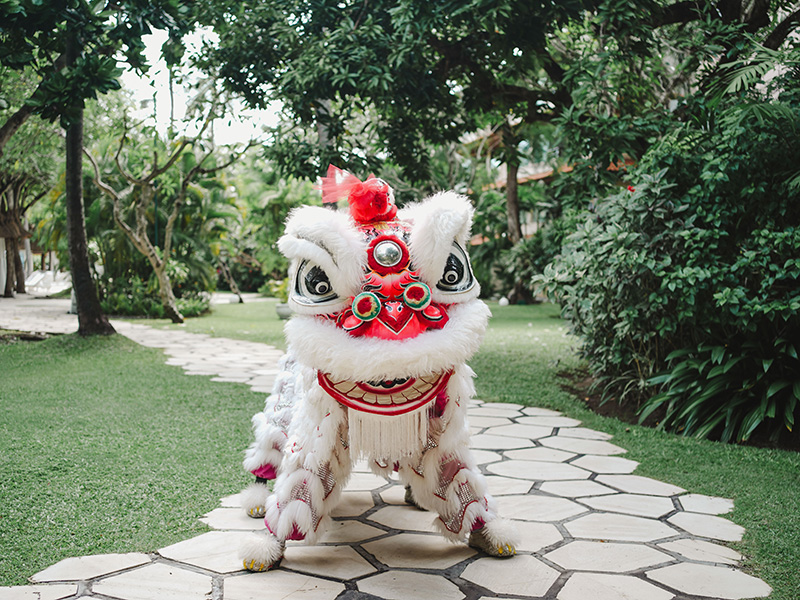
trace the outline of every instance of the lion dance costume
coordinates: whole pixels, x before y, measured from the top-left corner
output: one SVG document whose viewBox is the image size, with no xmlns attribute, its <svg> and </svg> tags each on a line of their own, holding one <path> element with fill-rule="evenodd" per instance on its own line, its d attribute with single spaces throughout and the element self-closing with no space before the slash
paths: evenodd
<svg viewBox="0 0 800 600">
<path fill-rule="evenodd" d="M 267 531 L 253 535 L 242 549 L 243 566 L 250 571 L 264 571 L 281 562 L 286 539 L 314 542 L 324 530 L 356 460 L 367 459 L 375 472 L 387 477 L 394 471 L 406 486 L 407 501 L 437 513 L 436 527 L 450 541 L 465 541 L 491 555 L 502 557 L 516 553 L 511 528 L 501 518 L 470 453 L 466 409 L 473 392 L 473 371 L 465 364 L 478 348 L 489 318 L 465 251 L 473 212 L 466 197 L 447 191 L 398 212 L 390 186 L 374 176 L 361 183 L 355 176 L 331 166 L 322 183 L 323 203 L 347 199 L 350 214 L 307 205 L 292 212 L 278 247 L 291 261 L 289 302 L 295 314 L 285 327 L 289 349 L 264 410 L 253 417 L 255 441 L 247 451 L 243 466 L 258 478 L 243 494 L 243 506 L 251 517 L 264 517 Z M 267 481 L 274 479 L 274 491 L 270 496 Z"/>
</svg>

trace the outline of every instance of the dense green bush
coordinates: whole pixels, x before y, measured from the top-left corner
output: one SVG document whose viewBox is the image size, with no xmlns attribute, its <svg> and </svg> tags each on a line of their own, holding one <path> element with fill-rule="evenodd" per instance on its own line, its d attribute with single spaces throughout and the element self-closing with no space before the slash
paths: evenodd
<svg viewBox="0 0 800 600">
<path fill-rule="evenodd" d="M 102 281 L 100 292 L 101 297 L 100 302 L 104 313 L 116 316 L 136 316 L 156 318 L 164 318 L 164 308 L 156 288 L 135 275 L 128 278 L 107 279 Z M 184 317 L 192 317 L 200 315 L 208 311 L 210 306 L 210 294 L 191 290 L 183 292 L 176 300 L 177 308 Z"/>
<path fill-rule="evenodd" d="M 631 185 L 601 201 L 567 240 L 561 254 L 536 281 L 563 304 L 564 314 L 572 320 L 573 331 L 581 337 L 584 353 L 607 393 L 622 401 L 647 401 L 643 414 L 662 409 L 662 425 L 689 435 L 718 437 L 725 440 L 747 440 L 757 431 L 770 432 L 773 438 L 792 430 L 800 396 L 800 365 L 796 346 L 800 341 L 800 188 L 795 181 L 800 150 L 800 103 L 785 93 L 781 103 L 746 103 L 713 112 L 699 100 L 686 106 L 687 122 L 651 149 L 631 177 Z"/>
</svg>

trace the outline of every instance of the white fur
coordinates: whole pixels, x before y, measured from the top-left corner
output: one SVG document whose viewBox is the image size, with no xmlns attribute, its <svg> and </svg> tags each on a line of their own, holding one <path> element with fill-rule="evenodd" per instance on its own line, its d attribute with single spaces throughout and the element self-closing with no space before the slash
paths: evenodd
<svg viewBox="0 0 800 600">
<path fill-rule="evenodd" d="M 291 352 L 304 364 L 314 365 L 320 370 L 330 374 L 335 378 L 360 381 L 426 375 L 446 371 L 468 360 L 477 350 L 484 334 L 490 313 L 484 302 L 477 301 L 451 306 L 448 312 L 449 320 L 443 329 L 427 331 L 411 339 L 400 341 L 385 340 L 374 338 L 354 338 L 331 322 L 311 317 L 296 316 L 289 321 L 285 328 Z"/>
<path fill-rule="evenodd" d="M 437 289 L 436 284 L 441 278 L 454 241 L 458 242 L 465 251 L 472 220 L 473 209 L 468 197 L 450 191 L 438 193 L 419 204 L 412 205 L 400 212 L 399 217 L 411 221 L 413 225 L 409 245 L 412 262 L 417 269 L 422 280 L 430 287 L 433 301 L 450 303 L 467 301 L 477 297 L 481 289 L 477 283 L 470 289 L 459 294 L 444 293 Z"/>
<path fill-rule="evenodd" d="M 274 564 L 280 560 L 283 556 L 284 547 L 279 540 L 267 532 L 261 532 L 249 535 L 242 541 L 239 549 L 239 555 L 247 565 L 253 560 L 257 567 L 261 565 L 269 566 Z"/>
<path fill-rule="evenodd" d="M 336 312 L 348 304 L 351 297 L 357 294 L 366 264 L 366 244 L 348 216 L 319 207 L 304 206 L 291 212 L 287 221 L 285 235 L 281 237 L 278 243 L 280 251 L 292 261 L 292 270 L 290 274 L 291 293 L 289 303 L 297 314 L 315 314 Z M 308 306 L 297 301 L 294 289 L 297 265 L 303 260 L 307 260 L 321 267 L 327 274 L 333 288 L 340 297 L 340 301 L 328 304 L 323 308 L 318 306 Z"/>
<path fill-rule="evenodd" d="M 512 522 L 501 518 L 497 518 L 488 522 L 484 529 L 487 538 L 493 545 L 498 547 L 507 546 L 514 548 L 518 547 L 520 541 L 520 537 L 518 530 Z"/>
<path fill-rule="evenodd" d="M 470 452 L 466 405 L 474 393 L 473 372 L 465 363 L 478 349 L 491 314 L 485 304 L 477 300 L 478 286 L 454 294 L 436 289 L 455 241 L 466 250 L 473 211 L 468 198 L 446 191 L 400 212 L 399 217 L 412 225 L 408 246 L 414 267 L 431 289 L 433 300 L 446 305 L 449 320 L 441 330 L 429 330 L 413 338 L 401 341 L 351 336 L 331 321 L 316 317 L 343 309 L 359 291 L 365 274 L 367 244 L 357 226 L 348 215 L 316 207 L 296 209 L 287 221 L 286 233 L 279 242 L 280 250 L 292 260 L 293 278 L 300 262 L 309 261 L 324 269 L 339 298 L 316 307 L 301 303 L 293 290 L 289 300 L 297 314 L 285 326 L 290 358 L 286 360 L 263 412 L 253 418 L 256 440 L 247 453 L 246 466 L 259 467 L 256 463 L 274 460 L 277 451 L 283 454 L 274 494 L 265 500 L 266 523 L 276 536 L 262 536 L 249 543 L 243 555 L 259 563 L 272 564 L 282 557 L 282 542 L 296 527 L 311 544 L 322 534 L 351 472 L 351 453 L 359 454 L 358 444 L 349 447 L 349 411 L 327 394 L 317 382 L 319 370 L 335 379 L 357 381 L 416 377 L 452 371 L 447 387 L 448 402 L 442 416 L 428 416 L 426 408 L 418 414 L 427 420 L 415 431 L 413 449 L 405 442 L 389 452 L 382 441 L 395 438 L 395 432 L 382 432 L 377 441 L 363 431 L 372 422 L 361 418 L 362 451 L 369 448 L 373 471 L 386 475 L 397 465 L 400 479 L 409 484 L 418 503 L 440 514 L 437 525 L 448 540 L 465 540 L 477 518 L 484 520 L 491 543 L 512 539 L 497 521 L 496 504 L 487 492 L 485 478 L 481 475 Z M 455 459 L 463 465 L 448 483 L 441 478 L 442 466 Z M 457 491 L 460 485 L 470 486 L 476 500 L 462 507 Z M 459 531 L 448 531 L 443 522 L 463 514 Z M 254 488 L 249 494 L 263 497 L 263 491 Z"/>
<path fill-rule="evenodd" d="M 242 491 L 240 496 L 242 508 L 247 512 L 257 509 L 264 509 L 270 491 L 267 485 L 262 483 L 252 483 Z"/>
</svg>

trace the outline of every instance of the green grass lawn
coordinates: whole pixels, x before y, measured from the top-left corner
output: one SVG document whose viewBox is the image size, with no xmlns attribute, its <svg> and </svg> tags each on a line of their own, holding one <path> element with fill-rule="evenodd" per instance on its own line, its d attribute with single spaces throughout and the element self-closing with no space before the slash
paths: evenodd
<svg viewBox="0 0 800 600">
<path fill-rule="evenodd" d="M 264 298 L 257 301 L 240 304 L 218 304 L 212 305 L 210 313 L 199 318 L 187 319 L 185 323 L 177 325 L 166 319 L 136 319 L 131 322 L 146 324 L 150 326 L 184 330 L 193 333 L 204 333 L 219 337 L 223 337 L 265 343 L 285 350 L 283 327 L 286 321 L 279 320 L 275 311 L 276 298 Z"/>
<path fill-rule="evenodd" d="M 217 506 L 220 498 L 240 490 L 250 479 L 241 469 L 242 451 L 250 441 L 250 416 L 263 407 L 264 394 L 252 393 L 245 385 L 212 383 L 209 377 L 185 376 L 179 367 L 166 366 L 161 350 L 143 348 L 121 336 L 82 339 L 72 334 L 38 342 L 0 343 L 0 585 L 23 585 L 30 576 L 65 557 L 114 552 L 149 552 L 208 530 L 197 518 Z"/>
<path fill-rule="evenodd" d="M 67 336 L 42 342 L 0 346 L 0 585 L 23 582 L 26 577 L 64 557 L 104 552 L 151 551 L 204 530 L 195 518 L 217 505 L 217 500 L 249 481 L 240 468 L 241 451 L 249 441 L 249 417 L 263 405 L 263 395 L 246 391 L 243 385 L 212 383 L 208 378 L 183 376 L 178 368 L 164 366 L 161 351 L 141 348 L 122 338 L 88 340 Z M 774 600 L 797 600 L 800 587 L 800 454 L 686 439 L 595 415 L 581 401 L 562 389 L 556 373 L 580 366 L 574 343 L 553 305 L 500 307 L 492 304 L 493 316 L 483 347 L 473 361 L 480 399 L 521 403 L 557 409 L 593 428 L 611 433 L 615 443 L 629 450 L 626 456 L 641 463 L 636 473 L 678 485 L 692 492 L 735 499 L 735 509 L 729 518 L 748 529 L 743 543 L 732 545 L 747 557 L 745 568 L 774 587 Z M 282 345 L 282 328 L 272 301 L 216 306 L 211 314 L 176 327 L 163 321 L 140 321 L 147 324 L 182 328 L 189 331 Z"/>
</svg>

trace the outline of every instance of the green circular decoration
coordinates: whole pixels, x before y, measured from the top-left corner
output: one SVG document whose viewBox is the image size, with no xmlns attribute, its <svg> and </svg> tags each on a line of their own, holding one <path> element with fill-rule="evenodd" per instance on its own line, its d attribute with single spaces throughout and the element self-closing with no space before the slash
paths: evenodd
<svg viewBox="0 0 800 600">
<path fill-rule="evenodd" d="M 381 311 L 381 303 L 377 295 L 371 292 L 362 292 L 355 297 L 352 304 L 352 310 L 354 315 L 359 319 L 363 321 L 369 321 L 375 319 Z"/>
<path fill-rule="evenodd" d="M 405 304 L 414 310 L 422 310 L 429 306 L 431 301 L 431 292 L 429 287 L 425 283 L 417 282 L 409 285 L 404 289 L 403 297 Z"/>
</svg>

